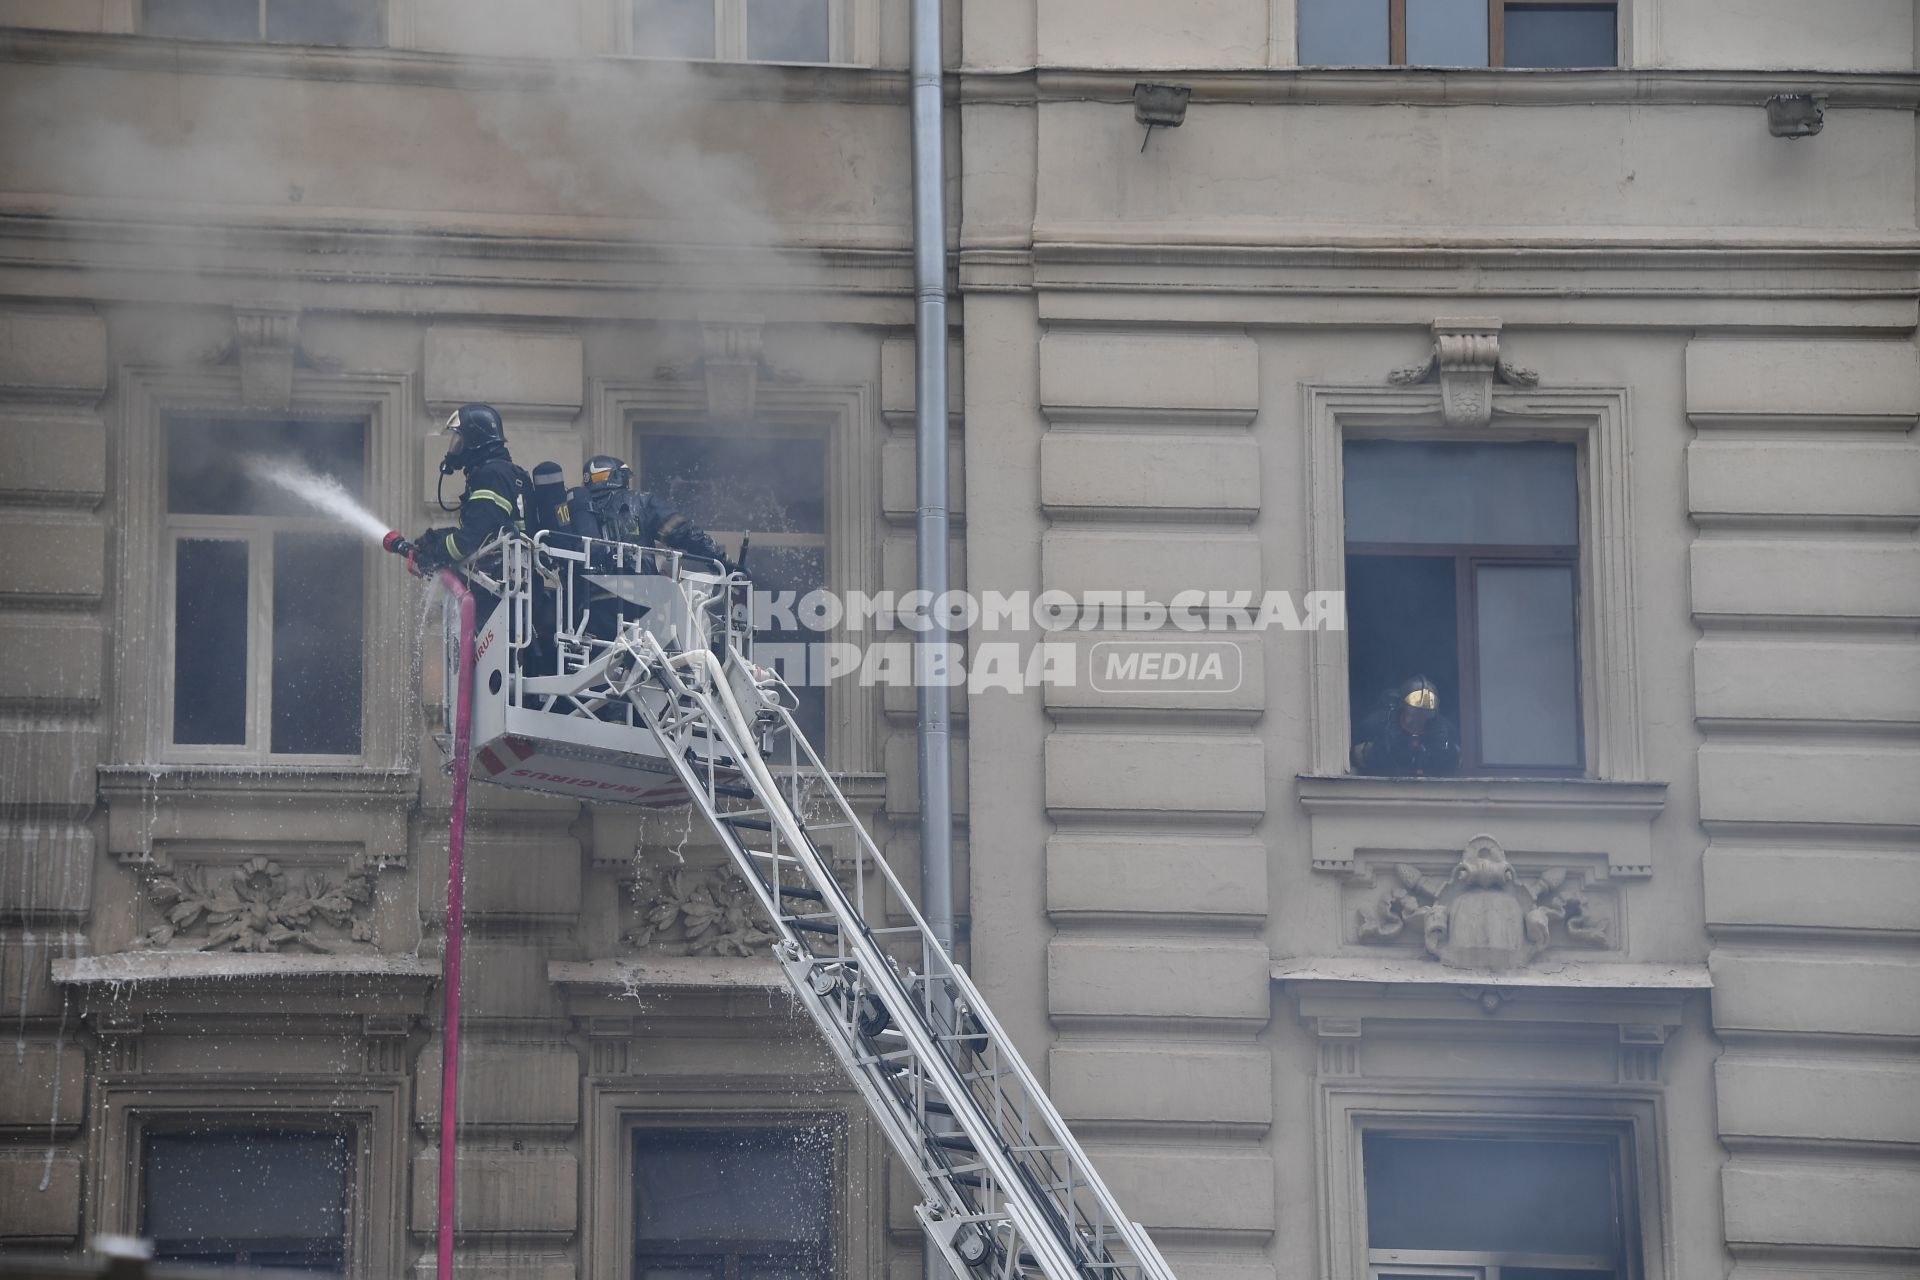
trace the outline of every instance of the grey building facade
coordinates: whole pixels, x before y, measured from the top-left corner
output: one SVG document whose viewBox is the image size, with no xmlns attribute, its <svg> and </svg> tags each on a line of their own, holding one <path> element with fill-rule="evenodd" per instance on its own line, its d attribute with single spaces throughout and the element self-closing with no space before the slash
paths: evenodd
<svg viewBox="0 0 1920 1280">
<path fill-rule="evenodd" d="M 1045 636 L 1078 655 L 1074 682 L 957 690 L 956 832 L 963 958 L 1113 1186 L 1185 1279 L 1899 1277 L 1920 1268 L 1920 860 L 1920 352 L 1920 32 L 1905 0 L 1445 4 L 1440 0 L 949 0 L 954 583 L 976 592 L 1216 604 L 1247 617 L 1207 631 L 1104 614 Z M 913 584 L 914 453 L 905 1 L 0 0 L 0 997 L 16 1046 L 0 1056 L 0 1262 L 79 1253 L 97 1233 L 145 1234 L 183 1260 L 302 1263 L 368 1277 L 432 1272 L 448 793 L 433 623 L 398 565 L 253 477 L 248 456 L 324 472 L 409 535 L 436 519 L 437 425 L 461 402 L 498 405 L 521 464 L 619 453 L 782 589 L 905 593 Z M 460 1274 L 493 1278 L 918 1275 L 913 1190 L 792 1003 L 715 845 L 685 817 L 476 788 L 469 861 Z M 917 866 L 912 690 L 853 675 L 808 694 L 805 715 L 894 865 Z M 1458 730 L 1458 767 L 1360 773 L 1381 690 L 1421 674 Z M 1147 131 L 1135 114 L 1136 84 L 1188 89 L 1180 124 Z M 1146 654 L 1218 658 L 1221 677 L 1157 683 Z M 862 647 L 911 634 L 885 616 L 812 637 Z M 1324 593 L 1344 593 L 1344 628 L 1313 624 Z"/>
</svg>

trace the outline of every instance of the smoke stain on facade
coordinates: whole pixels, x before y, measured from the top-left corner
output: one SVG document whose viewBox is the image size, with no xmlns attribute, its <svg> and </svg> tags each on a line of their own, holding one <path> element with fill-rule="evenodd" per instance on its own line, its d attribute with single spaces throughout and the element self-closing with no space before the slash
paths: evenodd
<svg viewBox="0 0 1920 1280">
<path fill-rule="evenodd" d="M 1920 830 L 1920 483 L 1914 12 L 1904 1 L 1469 5 L 1437 27 L 1410 1 L 948 0 L 954 587 L 1009 592 L 1346 592 L 1347 628 L 1206 636 L 1239 681 L 955 693 L 960 955 L 1112 1186 L 1184 1278 L 1902 1276 L 1920 1264 L 1914 834 Z M 287 4 L 0 3 L 0 1013 L 0 1271 L 132 1233 L 180 1259 L 302 1263 L 372 1278 L 431 1268 L 447 811 L 436 644 L 414 670 L 420 603 L 398 566 L 308 509 L 242 483 L 233 438 L 344 481 L 353 500 L 408 532 L 434 520 L 439 423 L 460 403 L 497 405 L 520 464 L 619 454 L 781 590 L 910 591 L 916 507 L 905 1 Z M 516 1279 L 917 1275 L 920 1231 L 881 1134 L 764 958 L 711 838 L 631 809 L 480 787 L 470 839 L 460 1273 Z M 916 866 L 913 690 L 840 684 L 806 711 L 848 796 L 903 876 Z M 1453 773 L 1365 777 L 1350 762 L 1381 693 L 1419 675 L 1459 733 Z M 1142 144 L 1138 83 L 1189 87 L 1183 119 Z M 1769 98 L 1799 98 L 1797 137 L 1770 133 Z"/>
</svg>

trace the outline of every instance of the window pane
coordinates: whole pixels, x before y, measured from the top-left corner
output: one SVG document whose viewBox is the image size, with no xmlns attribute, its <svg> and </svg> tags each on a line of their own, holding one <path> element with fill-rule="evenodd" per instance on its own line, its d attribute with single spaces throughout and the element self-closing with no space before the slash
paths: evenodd
<svg viewBox="0 0 1920 1280">
<path fill-rule="evenodd" d="M 276 534 L 274 540 L 271 750 L 276 753 L 357 754 L 361 745 L 362 649 L 364 552 L 355 539 L 298 532 Z"/>
<path fill-rule="evenodd" d="M 1578 730 L 1574 574 L 1571 566 L 1479 565 L 1476 569 L 1476 588 L 1481 757 L 1483 764 L 1534 767 L 1576 767 L 1582 762 Z"/>
<path fill-rule="evenodd" d="M 1509 4 L 1505 10 L 1504 39 L 1505 64 L 1510 67 L 1558 68 L 1613 67 L 1617 62 L 1615 5 L 1606 4 L 1519 6 Z"/>
<path fill-rule="evenodd" d="M 716 52 L 714 0 L 634 0 L 632 42 L 633 53 L 646 56 L 696 58 L 713 58 Z"/>
<path fill-rule="evenodd" d="M 826 755 L 826 685 L 811 683 L 808 668 L 792 661 L 776 662 L 782 651 L 770 647 L 763 654 L 759 646 L 817 646 L 829 640 L 828 634 L 798 625 L 793 629 L 760 624 L 755 630 L 756 660 L 774 667 L 788 681 L 800 705 L 793 713 L 801 731 L 824 759 Z M 817 547 L 778 546 L 752 549 L 746 569 L 753 581 L 756 595 L 764 593 L 770 603 L 789 591 L 796 605 L 811 592 L 824 588 L 826 581 L 825 550 Z M 818 649 L 790 650 L 817 665 L 825 663 Z M 756 623 L 770 623 L 772 618 L 756 618 Z M 801 622 L 796 608 L 796 623 Z"/>
<path fill-rule="evenodd" d="M 144 0 L 144 29 L 149 35 L 179 38 L 253 42 L 260 38 L 258 0 Z"/>
<path fill-rule="evenodd" d="M 1406 0 L 1406 60 L 1409 65 L 1470 67 L 1488 65 L 1488 6 L 1485 0 Z"/>
<path fill-rule="evenodd" d="M 1553 1141 L 1411 1136 L 1367 1132 L 1363 1141 L 1369 1248 L 1562 1254 L 1617 1259 L 1622 1230 L 1616 1183 L 1616 1144 L 1610 1141 Z"/>
<path fill-rule="evenodd" d="M 794 62 L 826 62 L 830 60 L 828 0 L 746 0 L 746 54 L 750 60 Z"/>
<path fill-rule="evenodd" d="M 248 543 L 234 540 L 183 539 L 175 544 L 175 637 L 173 741 L 180 744 L 244 744 L 247 736 L 248 627 Z"/>
<path fill-rule="evenodd" d="M 144 1139 L 143 1233 L 153 1239 L 158 1259 L 235 1263 L 337 1272 L 344 1270 L 347 1210 L 352 1162 L 350 1138 L 346 1133 L 301 1133 L 265 1129 L 198 1133 L 151 1133 Z"/>
<path fill-rule="evenodd" d="M 1347 557 L 1347 625 L 1349 641 L 1349 694 L 1356 742 L 1360 740 L 1363 726 L 1382 704 L 1382 694 L 1421 674 L 1429 678 L 1438 692 L 1440 713 L 1456 723 L 1460 720 L 1455 559 L 1445 556 L 1354 556 Z"/>
<path fill-rule="evenodd" d="M 825 480 L 826 444 L 821 438 L 733 434 L 692 436 L 647 433 L 640 435 L 638 483 L 705 529 L 777 533 L 824 533 L 826 528 Z"/>
<path fill-rule="evenodd" d="M 168 512 L 182 514 L 313 516 L 313 509 L 278 486 L 255 478 L 247 467 L 248 458 L 264 458 L 335 479 L 357 498 L 365 491 L 365 423 L 356 420 L 262 421 L 174 418 L 167 422 L 167 484 Z"/>
<path fill-rule="evenodd" d="M 385 12 L 381 0 L 268 0 L 266 19 L 266 39 L 271 42 L 297 44 L 372 47 L 385 45 Z"/>
<path fill-rule="evenodd" d="M 1389 62 L 1390 50 L 1387 0 L 1298 0 L 1298 62 L 1302 65 L 1383 65 Z"/>
<path fill-rule="evenodd" d="M 773 1241 L 827 1250 L 832 1232 L 834 1134 L 827 1125 L 769 1130 L 638 1130 L 635 1134 L 636 1243 L 643 1247 L 651 1243 L 680 1242 L 680 1253 L 688 1242 L 754 1244 L 763 1253 Z"/>
<path fill-rule="evenodd" d="M 1565 547 L 1578 545 L 1577 453 L 1574 445 L 1545 442 L 1465 444 L 1358 440 L 1345 445 L 1345 530 L 1348 543 L 1450 544 Z"/>
</svg>

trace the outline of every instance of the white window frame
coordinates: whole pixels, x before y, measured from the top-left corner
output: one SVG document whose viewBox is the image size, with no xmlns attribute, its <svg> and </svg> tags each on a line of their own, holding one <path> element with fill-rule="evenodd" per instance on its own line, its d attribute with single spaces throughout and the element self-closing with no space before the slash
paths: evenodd
<svg viewBox="0 0 1920 1280">
<path fill-rule="evenodd" d="M 243 406 L 237 373 L 224 370 L 187 372 L 129 369 L 122 374 L 128 392 L 116 443 L 117 627 L 122 635 L 147 637 L 147 643 L 115 645 L 114 758 L 121 763 L 153 765 L 247 764 L 294 769 L 319 765 L 384 771 L 407 767 L 416 748 L 408 641 L 401 629 L 410 584 L 367 550 L 363 596 L 361 751 L 353 755 L 272 754 L 258 682 L 271 680 L 270 649 L 257 643 L 261 627 L 271 632 L 270 585 L 260 553 L 249 555 L 250 664 L 256 664 L 250 689 L 248 745 L 175 745 L 172 741 L 174 654 L 174 544 L 196 530 L 270 540 L 273 529 L 304 524 L 299 517 L 169 516 L 166 495 L 166 425 L 169 418 L 200 416 L 281 420 L 357 418 L 365 422 L 368 508 L 398 514 L 413 511 L 415 448 L 404 427 L 412 382 L 405 376 L 295 376 L 292 402 L 286 409 Z"/>
<path fill-rule="evenodd" d="M 703 61 L 806 66 L 870 63 L 872 56 L 862 56 L 868 30 L 874 24 L 862 12 L 870 0 L 828 0 L 828 57 L 825 63 L 797 62 L 748 58 L 746 0 L 713 0 L 715 13 L 715 53 L 711 59 L 680 59 L 635 51 L 633 37 L 636 0 L 615 0 L 614 49 L 620 55 L 648 60 Z"/>
<path fill-rule="evenodd" d="M 170 758 L 192 763 L 229 761 L 237 753 L 253 758 L 290 763 L 343 764 L 363 760 L 370 705 L 366 695 L 367 629 L 363 614 L 361 724 L 362 752 L 337 754 L 271 752 L 272 668 L 275 637 L 272 605 L 276 566 L 272 563 L 275 535 L 284 532 L 342 533 L 338 526 L 323 519 L 288 516 L 226 516 L 169 514 L 164 518 L 163 553 L 163 606 L 169 693 L 178 655 L 177 576 L 179 542 L 196 540 L 242 542 L 248 547 L 248 598 L 246 739 L 241 744 L 182 744 L 174 741 L 175 698 L 168 696 L 159 711 L 165 722 L 163 737 Z M 370 551 L 363 554 L 363 578 L 379 570 Z"/>
<path fill-rule="evenodd" d="M 1456 431 L 1443 425 L 1438 387 L 1310 386 L 1304 388 L 1311 547 L 1307 591 L 1345 591 L 1344 448 L 1347 438 L 1447 442 L 1550 440 L 1577 445 L 1580 486 L 1578 637 L 1584 778 L 1613 781 L 1644 781 L 1630 504 L 1632 480 L 1626 440 L 1628 392 L 1618 388 L 1495 389 L 1491 424 L 1478 431 Z M 1310 632 L 1312 683 L 1312 769 L 1319 777 L 1350 774 L 1351 721 L 1347 631 L 1323 628 Z M 1565 775 L 1543 775 L 1540 782 L 1564 781 Z"/>
</svg>

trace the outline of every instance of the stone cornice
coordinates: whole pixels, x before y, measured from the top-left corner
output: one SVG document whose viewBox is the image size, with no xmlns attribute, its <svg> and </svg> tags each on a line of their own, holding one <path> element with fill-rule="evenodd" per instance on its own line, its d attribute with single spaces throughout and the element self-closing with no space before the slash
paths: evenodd
<svg viewBox="0 0 1920 1280">
<path fill-rule="evenodd" d="M 45 31 L 0 27 L 0 63 L 90 66 L 123 70 L 405 85 L 483 91 L 544 91 L 584 85 L 589 76 L 593 87 L 644 86 L 653 64 L 645 59 L 605 55 L 558 58 L 518 56 L 476 56 L 398 49 L 359 49 L 204 42 L 131 35 Z M 905 72 L 867 67 L 694 62 L 673 64 L 675 74 L 690 76 L 689 91 L 714 100 L 907 105 L 910 80 Z"/>
<path fill-rule="evenodd" d="M 1920 72 L 1898 72 L 1635 69 L 1584 70 L 1282 67 L 1238 70 L 1149 68 L 964 70 L 959 73 L 961 103 L 1015 104 L 1078 102 L 1132 104 L 1134 84 L 1142 79 L 1173 80 L 1192 89 L 1191 105 L 1236 104 L 1248 105 L 1571 106 L 1613 105 L 1762 106 L 1769 97 L 1783 93 L 1824 93 L 1829 110 L 1860 109 L 1913 110 L 1920 107 Z"/>
</svg>

